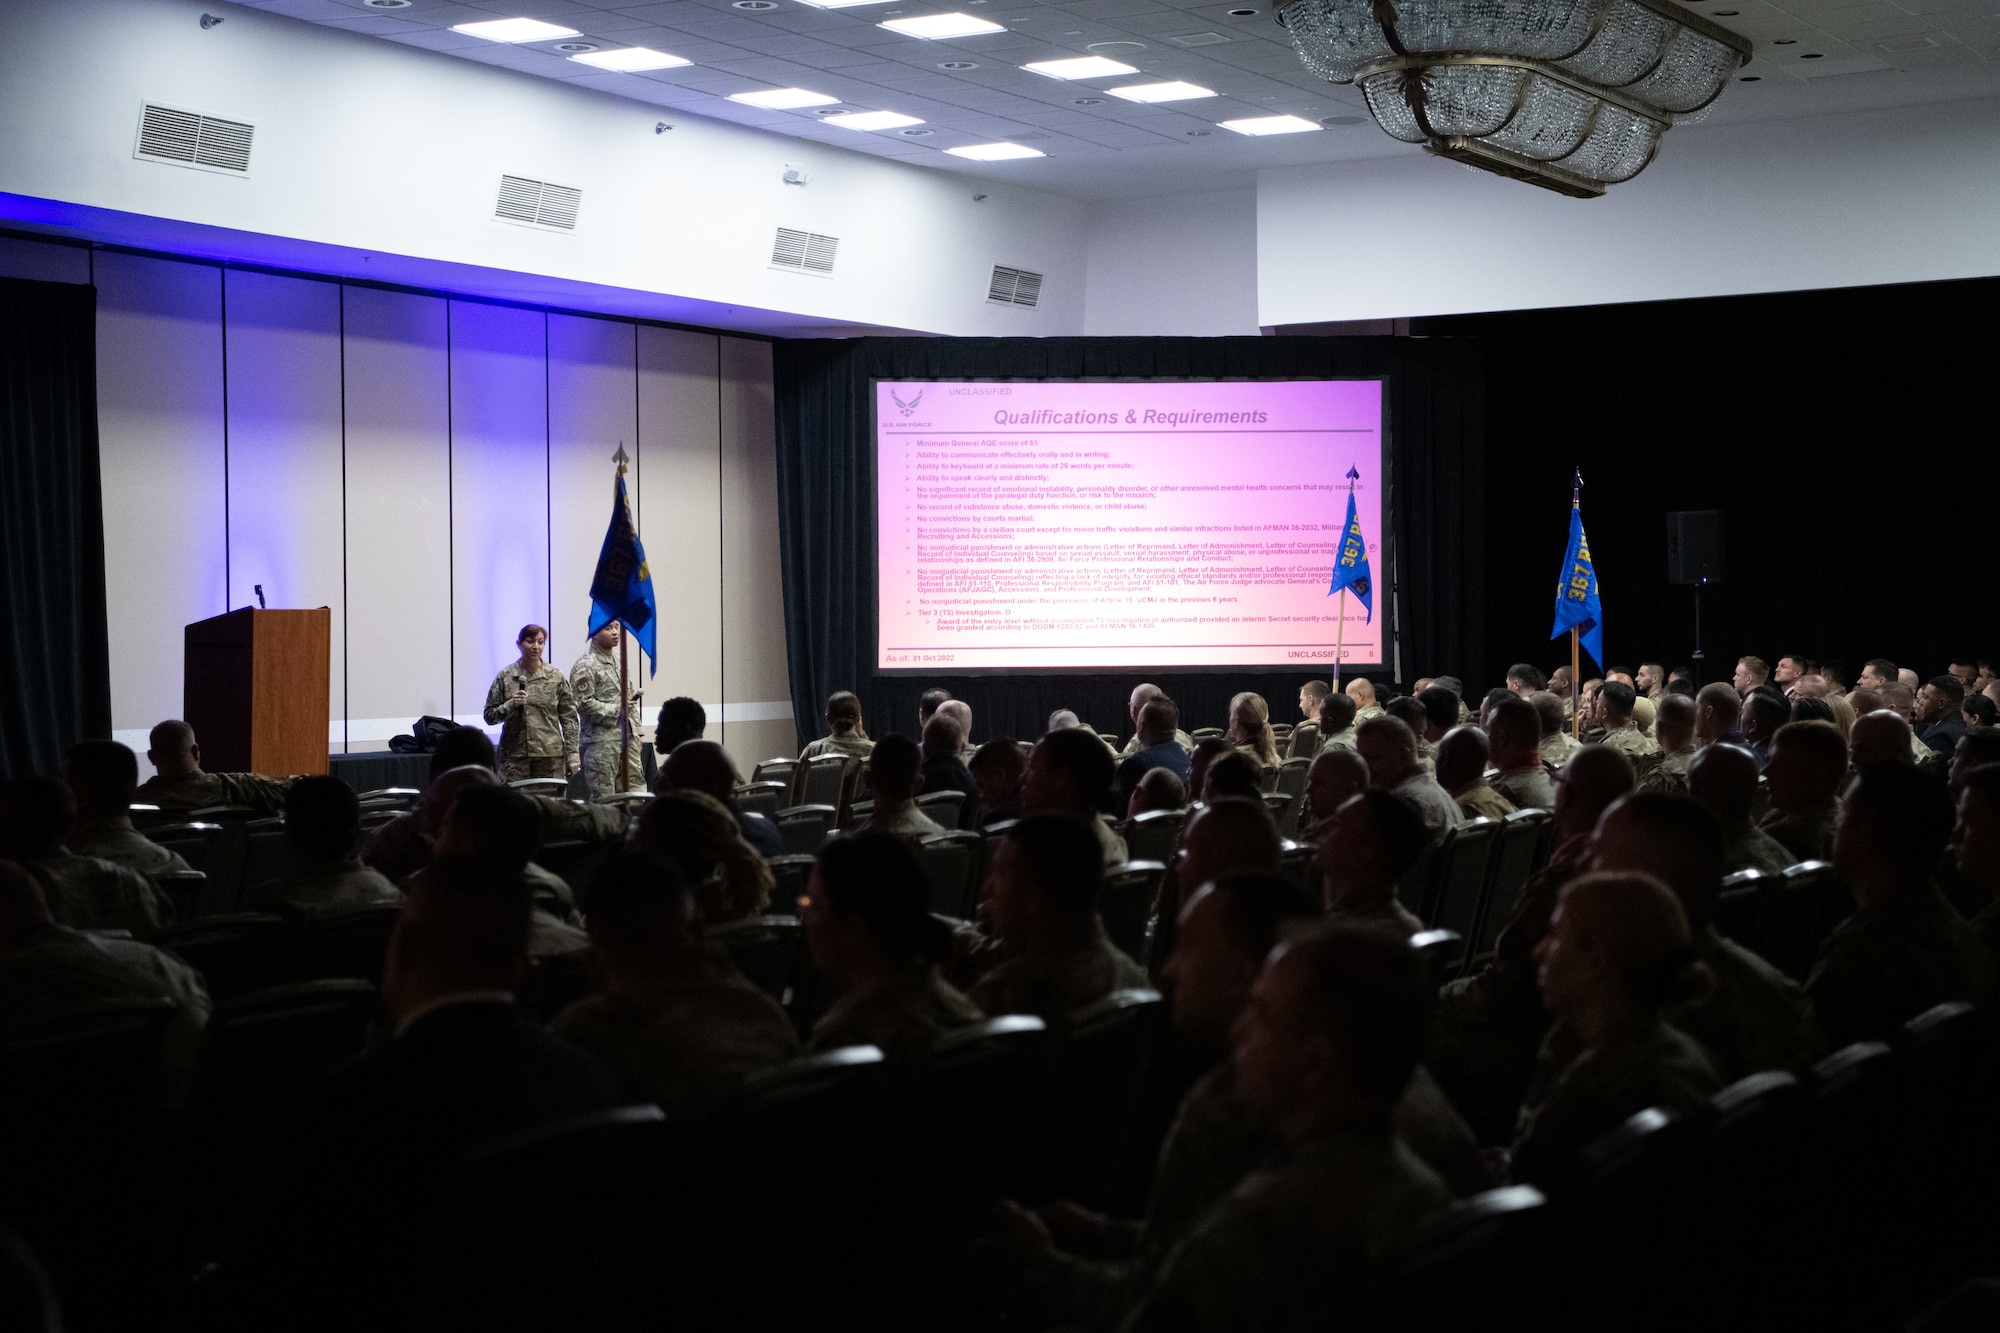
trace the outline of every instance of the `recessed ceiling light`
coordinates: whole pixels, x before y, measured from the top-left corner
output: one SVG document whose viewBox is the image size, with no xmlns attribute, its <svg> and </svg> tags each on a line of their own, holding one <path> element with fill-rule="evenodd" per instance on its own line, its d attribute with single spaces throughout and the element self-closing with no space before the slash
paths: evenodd
<svg viewBox="0 0 2000 1333">
<path fill-rule="evenodd" d="M 1714 17 L 1730 17 L 1739 16 L 1740 11 L 1730 10 L 1725 11 L 1720 10 L 1712 12 Z"/>
<path fill-rule="evenodd" d="M 944 150 L 950 154 L 978 161 L 996 161 L 1047 156 L 1039 150 L 1011 142 L 994 143 L 962 146 Z"/>
<path fill-rule="evenodd" d="M 1802 53 L 1799 58 L 1806 59 L 1814 59 L 1823 58 L 1822 53 Z"/>
<path fill-rule="evenodd" d="M 1073 104 L 1080 106 L 1097 106 L 1105 104 L 1105 99 L 1090 97 L 1084 98 L 1073 99 Z"/>
<path fill-rule="evenodd" d="M 1746 82 L 1761 81 L 1761 76 L 1753 75 L 1748 76 L 1743 76 L 1739 77 L 1738 81 Z"/>
<path fill-rule="evenodd" d="M 732 7 L 745 11 L 757 12 L 766 11 L 778 8 L 776 0 L 732 0 Z"/>
<path fill-rule="evenodd" d="M 1212 132 L 1207 130 L 1191 130 L 1186 131 L 1187 137 L 1207 137 L 1211 136 Z"/>
<path fill-rule="evenodd" d="M 903 135 L 911 137 L 922 137 L 934 135 L 935 131 L 929 128 L 918 128 L 916 129 L 905 129 L 899 132 Z"/>
<path fill-rule="evenodd" d="M 1796 44 L 1797 39 L 1774 39 L 1773 45 L 1787 45 Z"/>
<path fill-rule="evenodd" d="M 1263 117 L 1235 119 L 1218 123 L 1219 127 L 1250 136 L 1266 136 L 1319 130 L 1320 126 L 1312 121 L 1293 115 L 1276 115 Z"/>
<path fill-rule="evenodd" d="M 571 56 L 573 61 L 616 72 L 635 72 L 685 66 L 692 62 L 684 58 L 643 47 L 631 47 Z"/>
<path fill-rule="evenodd" d="M 799 88 L 781 88 L 729 95 L 729 100 L 766 109 L 795 109 L 836 104 L 839 99 Z"/>
<path fill-rule="evenodd" d="M 1229 10 L 1228 14 L 1233 17 L 1247 17 L 1256 16 L 1260 11 L 1254 8 L 1238 8 Z"/>
<path fill-rule="evenodd" d="M 412 0 L 362 0 L 365 6 L 380 9 L 399 9 L 411 7 Z"/>
<path fill-rule="evenodd" d="M 1063 80 L 1088 79 L 1133 74 L 1138 72 L 1136 68 L 1118 61 L 1099 56 L 1089 56 L 1034 62 L 1020 67 L 1028 71 Z"/>
<path fill-rule="evenodd" d="M 513 43 L 544 41 L 577 36 L 578 30 L 525 17 L 519 17 L 454 25 L 451 31 L 496 42 Z"/>
<path fill-rule="evenodd" d="M 976 62 L 953 60 L 939 63 L 938 68 L 954 71 L 961 71 L 979 68 Z"/>
<path fill-rule="evenodd" d="M 923 123 L 922 119 L 894 112 L 878 110 L 827 116 L 823 123 L 861 131 L 874 131 L 899 128 Z"/>
<path fill-rule="evenodd" d="M 1355 115 L 1332 115 L 1320 118 L 1320 124 L 1325 127 L 1341 127 L 1357 125 L 1367 123 L 1367 117 Z"/>
<path fill-rule="evenodd" d="M 1106 90 L 1112 95 L 1129 101 L 1141 103 L 1157 103 L 1204 98 L 1217 95 L 1213 90 L 1182 81 L 1171 81 L 1158 83 L 1115 87 Z"/>
<path fill-rule="evenodd" d="M 815 7 L 829 9 L 838 9 L 886 2 L 886 0 L 801 0 L 801 2 Z"/>
<path fill-rule="evenodd" d="M 1146 49 L 1146 43 L 1129 40 L 1114 40 L 1089 43 L 1085 49 L 1092 54 L 1116 59 L 1128 57 Z"/>
<path fill-rule="evenodd" d="M 556 50 L 566 53 L 574 53 L 593 52 L 599 49 L 596 44 L 585 42 L 565 42 L 556 44 Z"/>
<path fill-rule="evenodd" d="M 885 20 L 876 26 L 920 39 L 947 39 L 1006 31 L 1003 25 L 961 13 L 956 12 Z"/>
</svg>

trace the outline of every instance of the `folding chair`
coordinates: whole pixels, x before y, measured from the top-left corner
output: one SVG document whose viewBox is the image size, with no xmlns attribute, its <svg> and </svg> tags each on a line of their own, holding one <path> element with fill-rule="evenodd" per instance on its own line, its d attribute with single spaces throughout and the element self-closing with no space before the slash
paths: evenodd
<svg viewBox="0 0 2000 1333">
<path fill-rule="evenodd" d="M 797 916 L 801 899 L 805 893 L 816 859 L 813 855 L 787 854 L 767 861 L 775 879 L 770 906 L 772 914 Z"/>
<path fill-rule="evenodd" d="M 1539 809 L 1514 812 L 1504 817 L 1498 846 L 1493 850 L 1491 868 L 1492 882 L 1470 940 L 1470 954 L 1465 971 L 1475 971 L 1491 959 L 1497 937 L 1509 920 L 1519 896 L 1536 871 L 1545 834 L 1552 826 L 1552 815 Z"/>
<path fill-rule="evenodd" d="M 297 937 L 295 927 L 279 916 L 255 913 L 211 914 L 163 931 L 156 942 L 202 973 L 211 999 L 219 1003 L 284 983 L 293 977 Z"/>
<path fill-rule="evenodd" d="M 1148 966 L 1153 919 L 1166 866 L 1158 861 L 1130 861 L 1106 873 L 1099 895 L 1099 908 L 1106 932 L 1114 945 L 1143 967 Z"/>
<path fill-rule="evenodd" d="M 954 830 L 960 827 L 965 794 L 954 790 L 929 793 L 917 797 L 917 809 L 947 830 Z"/>
<path fill-rule="evenodd" d="M 746 812 L 760 814 L 775 820 L 780 809 L 789 805 L 790 784 L 786 782 L 764 780 L 740 785 L 735 790 L 735 798 L 739 808 Z"/>
<path fill-rule="evenodd" d="M 798 803 L 802 805 L 824 805 L 838 810 L 850 794 L 850 772 L 859 770 L 859 762 L 840 755 L 822 755 L 806 763 L 797 788 Z"/>
<path fill-rule="evenodd" d="M 1173 859 L 1187 815 L 1187 810 L 1159 810 L 1146 812 L 1126 820 L 1121 831 L 1126 843 L 1131 861 L 1155 861 L 1166 863 Z"/>
<path fill-rule="evenodd" d="M 798 951 L 802 944 L 799 920 L 791 916 L 765 916 L 715 925 L 706 931 L 706 939 L 724 950 L 747 979 L 764 991 L 782 1006 L 790 1000 Z"/>
<path fill-rule="evenodd" d="M 973 916 L 985 860 L 986 842 L 979 832 L 952 830 L 920 839 L 916 851 L 931 885 L 930 910 L 935 914 L 960 920 L 969 920 Z"/>
<path fill-rule="evenodd" d="M 251 891 L 282 876 L 286 868 L 285 838 L 282 818 L 252 820 L 243 826 L 243 859 L 239 882 L 239 902 L 247 901 Z"/>
<path fill-rule="evenodd" d="M 1439 955 L 1439 982 L 1456 978 L 1465 963 L 1465 940 L 1472 936 L 1492 888 L 1492 862 L 1504 828 L 1502 822 L 1481 817 L 1455 825 L 1447 831 L 1437 846 L 1433 867 L 1433 882 L 1423 918 L 1428 925 L 1458 935 L 1457 952 Z"/>
<path fill-rule="evenodd" d="M 776 821 L 787 855 L 810 855 L 816 853 L 823 844 L 834 825 L 837 810 L 833 805 L 798 805 L 778 812 Z"/>
<path fill-rule="evenodd" d="M 1807 861 L 1790 867 L 1777 876 L 1769 891 L 1772 899 L 1767 951 L 1763 955 L 1797 981 L 1803 981 L 1809 973 L 1820 944 L 1839 922 L 1854 910 L 1854 901 L 1845 886 L 1836 878 L 1829 862 Z"/>
<path fill-rule="evenodd" d="M 751 779 L 752 784 L 775 782 L 783 787 L 784 791 L 779 798 L 780 807 L 791 804 L 801 766 L 796 759 L 778 757 L 759 762 L 754 767 Z"/>
<path fill-rule="evenodd" d="M 566 798 L 570 789 L 570 782 L 568 778 L 528 778 L 511 781 L 509 786 L 526 794 L 531 795 Z"/>
<path fill-rule="evenodd" d="M 1031 1204 L 1065 1198 L 1098 1210 L 1108 1209 L 1120 1177 L 1166 1001 L 1151 989 L 1124 989 L 1070 1015 L 1050 1040 L 1050 1057 L 1036 1135 L 1027 1155 L 1020 1197 Z"/>
</svg>

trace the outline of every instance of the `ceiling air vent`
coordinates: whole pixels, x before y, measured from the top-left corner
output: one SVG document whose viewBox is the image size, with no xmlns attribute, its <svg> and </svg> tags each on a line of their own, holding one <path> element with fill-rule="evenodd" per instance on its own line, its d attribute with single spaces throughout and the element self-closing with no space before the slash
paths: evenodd
<svg viewBox="0 0 2000 1333">
<path fill-rule="evenodd" d="M 770 264 L 774 267 L 821 275 L 831 275 L 834 267 L 839 238 L 781 227 L 777 229 Z"/>
<path fill-rule="evenodd" d="M 135 152 L 136 158 L 240 175 L 248 172 L 254 125 L 175 107 L 149 103 L 144 105 Z"/>
<path fill-rule="evenodd" d="M 1033 308 L 1037 306 L 1044 275 L 997 264 L 993 269 L 989 285 L 988 302 L 1013 305 Z"/>
<path fill-rule="evenodd" d="M 502 175 L 495 215 L 499 220 L 563 231 L 574 231 L 580 207 L 581 189 L 510 175 Z"/>
</svg>

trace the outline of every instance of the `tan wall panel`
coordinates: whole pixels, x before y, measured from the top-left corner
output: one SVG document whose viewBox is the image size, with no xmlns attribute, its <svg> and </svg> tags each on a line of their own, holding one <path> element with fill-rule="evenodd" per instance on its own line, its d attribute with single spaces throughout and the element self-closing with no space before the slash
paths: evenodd
<svg viewBox="0 0 2000 1333">
<path fill-rule="evenodd" d="M 797 755 L 798 747 L 793 721 L 782 719 L 763 721 L 732 721 L 727 723 L 728 740 L 725 747 L 740 773 L 747 780 L 759 762 L 773 758 L 789 758 Z M 710 735 L 716 734 L 712 727 Z"/>
<path fill-rule="evenodd" d="M 717 385 L 718 339 L 714 336 L 642 325 L 640 329 L 638 519 L 661 607 L 660 668 L 647 697 L 654 712 L 666 698 L 684 694 L 705 703 L 710 713 L 709 738 L 721 740 L 719 705 L 723 702 L 721 652 L 720 496 Z"/>
<path fill-rule="evenodd" d="M 98 386 L 113 725 L 144 759 L 143 731 L 183 710 L 183 626 L 227 610 L 221 339 L 219 335 L 219 270 L 211 266 L 109 253 L 98 256 Z"/>
<path fill-rule="evenodd" d="M 591 606 L 589 590 L 610 516 L 615 474 L 613 455 L 621 443 L 631 457 L 636 439 L 636 384 L 634 326 L 628 323 L 569 316 L 550 316 L 550 512 L 554 661 L 566 671 L 586 649 L 585 633 Z M 630 653 L 631 679 L 636 687 L 645 681 L 645 658 L 634 645 Z M 628 492 L 636 493 L 632 475 L 628 472 Z"/>
<path fill-rule="evenodd" d="M 771 347 L 768 342 L 726 338 L 721 339 L 722 458 L 722 615 L 724 695 L 736 720 L 725 719 L 724 744 L 736 744 L 737 728 L 789 722 L 790 708 L 773 709 L 789 700 L 779 535 Z M 772 753 L 793 753 L 795 734 Z"/>
<path fill-rule="evenodd" d="M 339 287 L 325 282 L 238 272 L 227 275 L 229 422 L 230 565 L 238 602 L 250 604 L 260 583 L 271 608 L 330 608 L 332 626 L 329 713 L 334 754 L 345 751 L 344 598 Z"/>
<path fill-rule="evenodd" d="M 547 625 L 550 619 L 547 419 L 545 409 L 544 317 L 540 312 L 456 301 L 452 305 L 452 606 L 455 712 L 462 720 L 476 721 L 493 676 L 517 655 L 513 646 L 517 632 L 526 622 Z M 561 642 L 550 656 L 566 666 Z M 564 639 L 570 649 L 578 643 L 573 630 Z"/>
<path fill-rule="evenodd" d="M 450 714 L 451 601 L 444 301 L 430 297 L 348 287 L 346 301 L 348 684 L 349 744 L 355 750 L 384 749 L 387 737 L 407 730 L 417 716 Z"/>
</svg>

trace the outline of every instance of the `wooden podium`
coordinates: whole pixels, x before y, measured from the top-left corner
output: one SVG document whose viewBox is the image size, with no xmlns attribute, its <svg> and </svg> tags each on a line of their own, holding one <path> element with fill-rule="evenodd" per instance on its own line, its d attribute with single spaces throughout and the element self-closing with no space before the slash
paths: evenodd
<svg viewBox="0 0 2000 1333">
<path fill-rule="evenodd" d="M 330 699 L 330 608 L 305 610 L 241 609 L 185 626 L 184 719 L 193 727 L 206 771 L 252 772 L 275 777 L 328 773 Z"/>
</svg>

